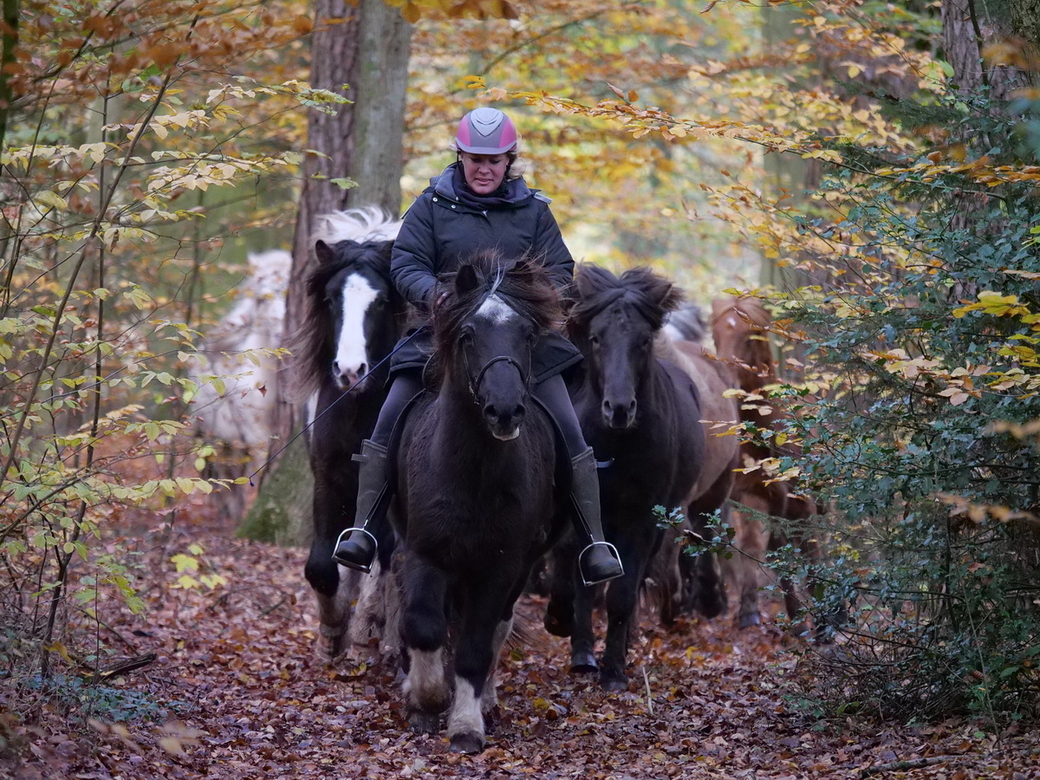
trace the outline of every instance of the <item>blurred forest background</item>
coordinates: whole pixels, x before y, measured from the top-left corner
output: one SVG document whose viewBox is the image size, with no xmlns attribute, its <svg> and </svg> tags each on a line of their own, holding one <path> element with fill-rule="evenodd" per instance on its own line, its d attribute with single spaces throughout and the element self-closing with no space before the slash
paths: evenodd
<svg viewBox="0 0 1040 780">
<path fill-rule="evenodd" d="M 447 146 L 460 115 L 481 104 L 505 109 L 521 129 L 530 183 L 548 194 L 574 257 L 620 269 L 645 263 L 676 280 L 699 305 L 736 289 L 764 298 L 773 310 L 782 376 L 769 395 L 796 413 L 784 439 L 801 443 L 803 458 L 779 457 L 759 467 L 809 487 L 825 500 L 828 553 L 815 610 L 853 605 L 841 655 L 817 695 L 832 710 L 927 716 L 970 711 L 996 722 L 1034 716 L 1038 689 L 1038 409 L 1040 98 L 1035 88 L 1040 7 L 1032 0 L 752 2 L 661 0 L 482 0 L 259 2 L 120 0 L 6 1 L 2 28 L 0 230 L 0 657 L 0 684 L 12 696 L 83 661 L 98 668 L 115 652 L 96 628 L 110 611 L 142 608 L 132 562 L 101 541 L 141 531 L 193 493 L 231 501 L 226 531 L 253 496 L 241 466 L 232 479 L 214 470 L 224 450 L 202 423 L 224 395 L 259 397 L 272 433 L 247 460 L 250 472 L 299 428 L 298 412 L 280 401 L 281 336 L 245 349 L 230 344 L 227 318 L 246 298 L 278 298 L 291 325 L 316 215 L 372 202 L 398 214 L 453 157 Z M 266 505 L 251 532 L 298 543 L 299 529 Z M 266 270 L 247 259 L 270 249 L 292 254 L 273 288 L 257 284 Z M 185 551 L 175 564 L 190 589 L 221 587 L 197 573 L 199 552 Z M 780 550 L 775 567 L 804 567 Z"/>
</svg>

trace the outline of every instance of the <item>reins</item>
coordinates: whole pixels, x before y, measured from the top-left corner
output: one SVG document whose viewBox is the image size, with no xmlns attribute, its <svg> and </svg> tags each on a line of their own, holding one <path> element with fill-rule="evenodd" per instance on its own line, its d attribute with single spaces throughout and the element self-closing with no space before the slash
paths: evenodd
<svg viewBox="0 0 1040 780">
<path fill-rule="evenodd" d="M 318 414 L 298 432 L 294 435 L 280 448 L 274 453 L 249 476 L 249 485 L 255 487 L 253 479 L 257 474 L 269 465 L 300 436 L 304 433 L 346 396 L 357 388 L 371 375 L 388 361 L 401 349 L 423 330 L 425 326 L 417 329 L 398 343 L 389 354 L 377 363 L 354 383 L 341 393 L 339 397 L 327 406 L 322 412 Z"/>
</svg>

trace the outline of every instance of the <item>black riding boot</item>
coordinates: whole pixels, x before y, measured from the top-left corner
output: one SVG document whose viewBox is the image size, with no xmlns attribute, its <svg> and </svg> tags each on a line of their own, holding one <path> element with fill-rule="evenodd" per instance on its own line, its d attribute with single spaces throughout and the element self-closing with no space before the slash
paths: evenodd
<svg viewBox="0 0 1040 780">
<path fill-rule="evenodd" d="M 387 448 L 371 440 L 362 441 L 361 453 L 353 458 L 359 462 L 358 492 L 356 518 L 361 525 L 346 529 L 341 533 L 332 556 L 336 562 L 347 567 L 367 573 L 371 570 L 377 550 L 376 536 L 372 533 L 385 520 L 389 487 L 387 479 Z"/>
<path fill-rule="evenodd" d="M 596 584 L 624 575 L 624 571 L 615 547 L 604 539 L 601 520 L 599 484 L 594 453 L 591 447 L 572 459 L 572 487 L 571 496 L 574 512 L 575 528 L 579 537 L 585 544 L 578 557 L 579 572 L 586 586 Z"/>
</svg>

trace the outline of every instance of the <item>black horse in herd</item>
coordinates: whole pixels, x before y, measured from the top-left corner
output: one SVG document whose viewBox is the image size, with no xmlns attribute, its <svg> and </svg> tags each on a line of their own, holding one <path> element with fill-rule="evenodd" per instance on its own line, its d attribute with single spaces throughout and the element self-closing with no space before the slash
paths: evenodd
<svg viewBox="0 0 1040 780">
<path fill-rule="evenodd" d="M 378 586 L 394 594 L 400 609 L 385 632 L 399 638 L 411 727 L 422 732 L 436 729 L 443 711 L 454 750 L 481 751 L 485 741 L 484 717 L 495 704 L 494 673 L 498 655 L 511 627 L 513 607 L 533 566 L 551 549 L 553 592 L 544 623 L 552 633 L 571 636 L 573 671 L 600 671 L 603 688 L 624 690 L 626 657 L 640 591 L 652 559 L 670 560 L 680 604 L 679 545 L 660 526 L 659 510 L 680 510 L 687 530 L 699 528 L 709 514 L 724 512 L 738 462 L 736 437 L 717 434 L 740 419 L 734 402 L 723 395 L 733 379 L 695 343 L 671 340 L 661 328 L 682 297 L 677 287 L 647 269 L 634 269 L 618 277 L 593 265 L 580 268 L 566 314 L 537 258 L 504 258 L 493 254 L 477 257 L 443 280 L 431 320 L 435 349 L 426 373 L 428 388 L 406 416 L 391 463 L 393 536 L 380 542 Z M 298 398 L 307 398 L 310 458 L 315 479 L 313 514 L 314 537 L 305 573 L 318 599 L 322 653 L 331 659 L 344 650 L 360 574 L 339 568 L 331 557 L 338 535 L 353 524 L 358 472 L 351 458 L 372 429 L 385 393 L 386 369 L 381 366 L 408 327 L 411 314 L 389 280 L 390 253 L 400 224 L 369 208 L 328 215 L 315 247 L 317 263 L 307 278 L 305 315 L 292 344 Z M 593 655 L 592 590 L 577 579 L 576 546 L 564 517 L 568 472 L 549 417 L 531 397 L 530 354 L 538 333 L 567 320 L 568 335 L 585 355 L 585 363 L 568 381 L 585 436 L 598 454 L 605 534 L 622 555 L 626 574 L 607 588 L 608 636 L 601 667 Z M 707 555 L 685 566 L 687 588 L 694 580 L 701 595 L 684 600 L 712 617 L 724 607 L 718 565 Z"/>
</svg>

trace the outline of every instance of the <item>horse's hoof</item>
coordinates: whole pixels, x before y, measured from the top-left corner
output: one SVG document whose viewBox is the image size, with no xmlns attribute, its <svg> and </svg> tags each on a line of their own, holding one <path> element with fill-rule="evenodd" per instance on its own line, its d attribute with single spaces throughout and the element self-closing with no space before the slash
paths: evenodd
<svg viewBox="0 0 1040 780">
<path fill-rule="evenodd" d="M 713 595 L 707 596 L 703 594 L 696 600 L 696 610 L 703 616 L 708 619 L 713 619 L 721 614 L 725 609 L 725 604 L 721 599 Z"/>
<path fill-rule="evenodd" d="M 416 734 L 435 734 L 439 731 L 440 725 L 440 715 L 431 713 L 421 712 L 413 712 L 410 716 L 409 721 L 409 725 L 412 732 Z"/>
<path fill-rule="evenodd" d="M 345 639 L 344 634 L 340 634 L 332 636 L 321 633 L 316 642 L 316 655 L 319 660 L 328 663 L 332 663 L 338 659 L 343 653 L 345 648 Z"/>
<path fill-rule="evenodd" d="M 746 629 L 752 627 L 761 625 L 761 618 L 759 613 L 755 612 L 753 613 L 741 614 L 739 617 L 738 627 L 741 629 Z"/>
<path fill-rule="evenodd" d="M 628 682 L 624 675 L 619 676 L 605 673 L 601 675 L 600 686 L 603 690 L 610 692 L 620 692 L 627 691 L 628 687 Z"/>
<path fill-rule="evenodd" d="M 484 748 L 484 739 L 481 735 L 471 732 L 453 735 L 450 740 L 450 750 L 454 752 L 468 754 L 476 754 L 481 752 Z"/>
<path fill-rule="evenodd" d="M 598 664 L 592 652 L 575 652 L 572 656 L 570 672 L 580 674 L 593 673 L 599 670 Z"/>
<path fill-rule="evenodd" d="M 560 637 L 567 637 L 571 636 L 573 628 L 573 614 L 563 613 L 554 609 L 551 601 L 545 613 L 543 621 L 544 628 L 549 634 Z"/>
</svg>

